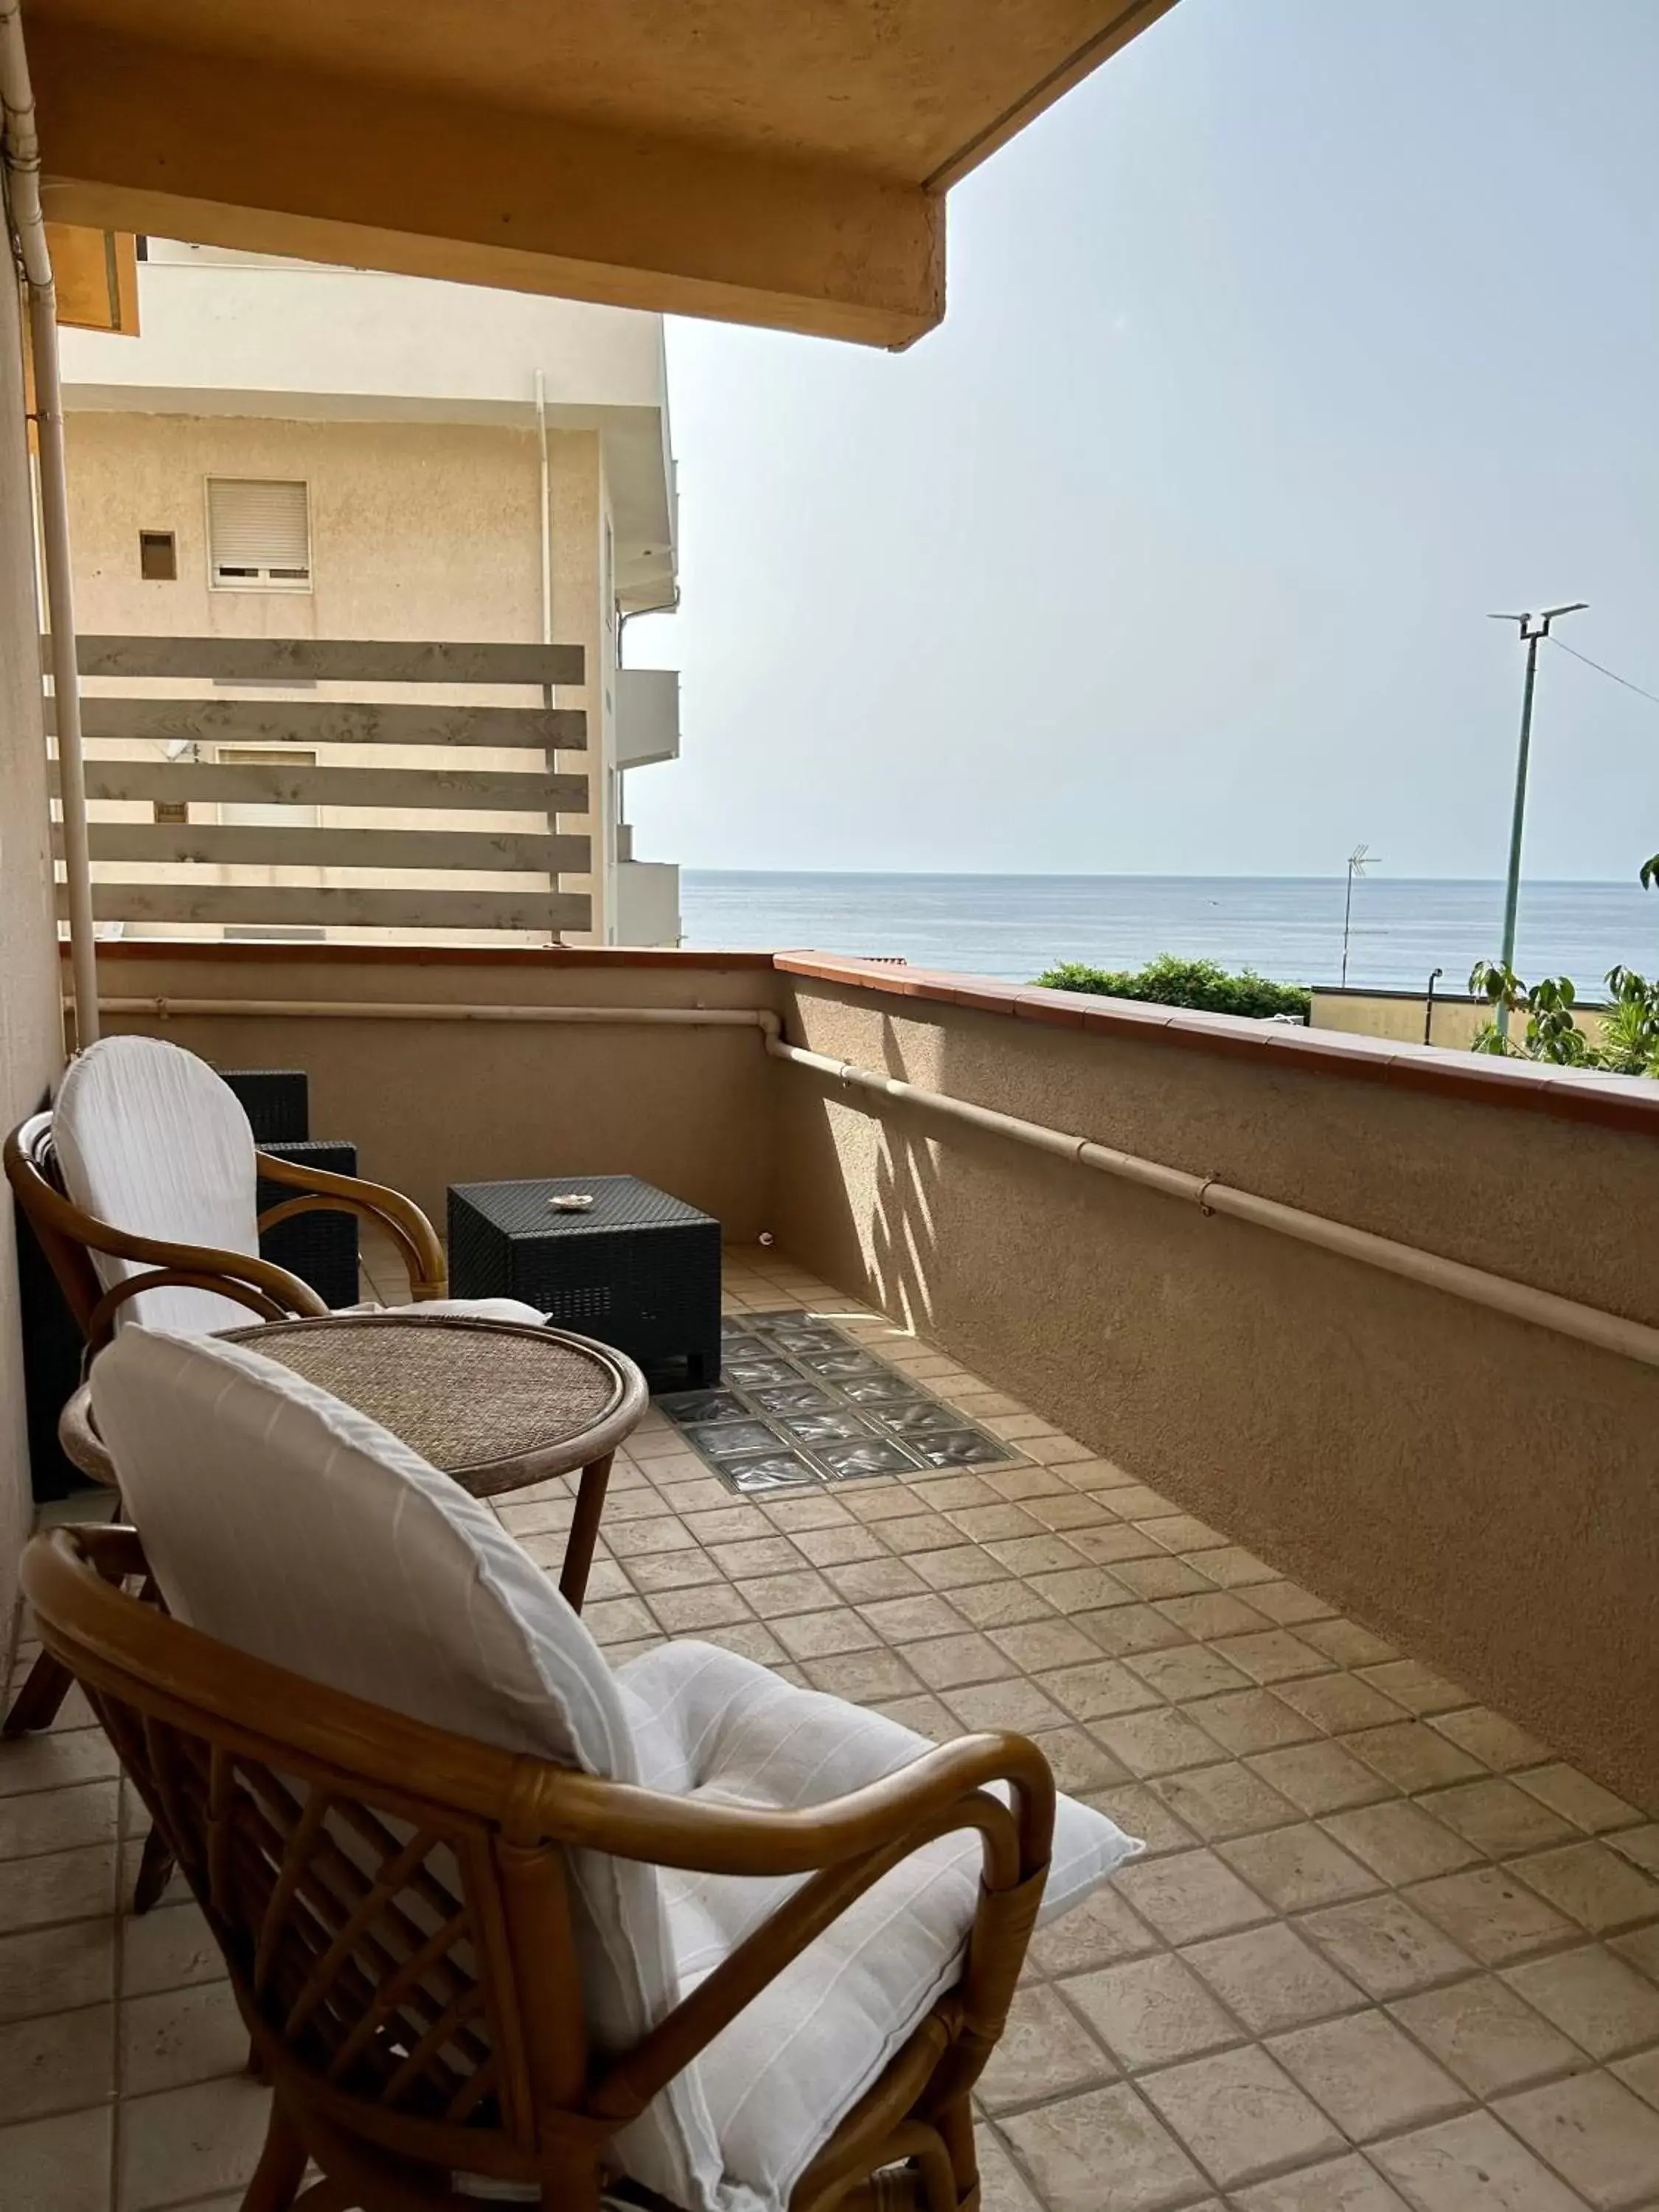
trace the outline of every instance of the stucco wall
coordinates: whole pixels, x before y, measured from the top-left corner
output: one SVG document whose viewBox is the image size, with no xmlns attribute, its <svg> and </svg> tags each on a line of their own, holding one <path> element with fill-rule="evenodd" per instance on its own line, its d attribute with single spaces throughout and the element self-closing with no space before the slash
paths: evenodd
<svg viewBox="0 0 1659 2212">
<path fill-rule="evenodd" d="M 253 1013 L 232 1017 L 105 1018 L 107 1031 L 137 1030 L 169 1038 L 222 1066 L 301 1066 L 309 1073 L 313 1134 L 355 1140 L 362 1173 L 413 1195 L 442 1232 L 448 1183 L 557 1173 L 635 1173 L 718 1216 L 729 1238 L 750 1241 L 769 1223 L 775 1066 L 766 1059 L 758 1031 L 280 1018 Z M 775 979 L 765 964 L 675 960 L 644 966 L 623 955 L 539 959 L 534 953 L 462 963 L 401 949 L 393 959 L 355 958 L 349 948 L 230 948 L 223 954 L 124 945 L 105 959 L 102 988 L 110 996 L 379 1002 L 758 1006 L 774 1003 Z"/>
<path fill-rule="evenodd" d="M 1468 1051 L 1478 1031 L 1492 1018 L 1489 1003 L 1462 995 L 1435 998 L 1431 1016 L 1425 997 L 1420 994 L 1315 988 L 1312 994 L 1310 1027 L 1412 1043 L 1431 1042 L 1442 1048 Z M 1601 1023 L 1598 1011 L 1591 1005 L 1576 1010 L 1577 1025 L 1599 1042 Z M 1512 1022 L 1512 1034 L 1518 1038 L 1525 1028 L 1523 1014 Z"/>
<path fill-rule="evenodd" d="M 42 1103 L 62 1059 L 58 969 L 47 839 L 46 760 L 40 709 L 30 480 L 25 434 L 19 301 L 9 272 L 0 281 L 0 1121 L 7 1130 Z M 26 1448 L 12 1209 L 9 1193 L 0 1202 L 0 1646 L 10 1630 L 17 1557 L 32 1517 Z"/>
<path fill-rule="evenodd" d="M 776 1228 L 787 1249 L 832 1279 L 863 1290 L 1067 1429 L 1500 1705 L 1618 1787 L 1659 1801 L 1659 1373 L 1346 1261 L 899 1107 L 872 1119 L 799 1070 L 779 1095 Z M 1417 1095 L 1333 1073 L 1100 1036 L 1000 1015 L 801 981 L 785 998 L 789 1036 L 818 1051 L 1223 1181 L 1658 1325 L 1659 1284 L 1650 1229 L 1659 1205 L 1659 1145 L 1533 1112 Z"/>
</svg>

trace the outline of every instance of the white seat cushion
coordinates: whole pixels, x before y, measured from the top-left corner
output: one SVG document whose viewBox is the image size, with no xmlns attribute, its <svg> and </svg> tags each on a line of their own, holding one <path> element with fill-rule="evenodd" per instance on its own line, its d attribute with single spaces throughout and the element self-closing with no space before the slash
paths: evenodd
<svg viewBox="0 0 1659 2212">
<path fill-rule="evenodd" d="M 708 2047 L 696 2069 L 730 2189 L 747 2190 L 764 2207 L 781 2208 L 812 2156 L 958 1974 L 977 1901 L 982 1850 L 972 1832 L 926 1846 L 884 1877 L 778 1978 Z M 717 1647 L 686 1642 L 664 1644 L 623 1666 L 617 1678 L 631 1701 L 641 1783 L 679 1796 L 786 1809 L 810 1806 L 861 1787 L 908 1765 L 933 1747 L 925 1738 L 881 1715 L 786 1683 L 763 1667 Z M 665 1869 L 660 1875 L 678 1987 L 688 1993 L 778 1906 L 801 1878 L 718 1878 Z M 1041 1920 L 1056 1917 L 1142 1848 L 1103 1815 L 1061 1796 Z"/>
<path fill-rule="evenodd" d="M 477 1740 L 671 1793 L 777 1808 L 817 1803 L 893 1772 L 932 1747 L 887 1718 L 783 1683 L 764 1668 L 707 1644 L 666 1644 L 614 1674 L 557 1589 L 484 1508 L 376 1423 L 246 1346 L 138 1328 L 124 1330 L 93 1367 L 94 1408 L 162 1592 L 174 1614 L 222 1641 L 314 1680 Z M 617 2141 L 625 2170 L 672 2202 L 705 2212 L 781 2212 L 801 2170 L 958 1970 L 977 1893 L 980 1845 L 975 1837 L 933 1844 L 883 1879 L 733 2023 Z M 582 1851 L 570 1857 L 589 2027 L 600 2048 L 628 2047 L 714 1968 L 799 1879 L 698 1877 Z M 1085 1893 L 1139 1847 L 1102 1815 L 1061 1799 L 1045 1917 Z"/>
<path fill-rule="evenodd" d="M 52 1137 L 67 1194 L 83 1211 L 130 1235 L 258 1255 L 255 1146 L 246 1114 L 233 1091 L 205 1062 L 174 1045 L 142 1036 L 118 1036 L 98 1041 L 69 1065 L 53 1104 Z M 207 1290 L 173 1285 L 140 1293 L 118 1310 L 118 1322 L 204 1331 L 249 1326 L 259 1318 L 249 1307 Z M 106 1290 L 149 1265 L 94 1253 L 94 1266 Z"/>
</svg>

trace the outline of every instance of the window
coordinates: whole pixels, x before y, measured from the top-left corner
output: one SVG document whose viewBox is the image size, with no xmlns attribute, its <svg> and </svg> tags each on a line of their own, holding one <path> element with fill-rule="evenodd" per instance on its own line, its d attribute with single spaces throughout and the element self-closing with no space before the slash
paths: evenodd
<svg viewBox="0 0 1659 2212">
<path fill-rule="evenodd" d="M 311 576 L 307 488 L 303 482 L 210 478 L 207 482 L 210 578 L 213 588 L 232 590 L 310 590 Z"/>
<path fill-rule="evenodd" d="M 174 533 L 168 532 L 140 532 L 139 536 L 141 578 L 149 580 L 175 580 L 177 576 L 176 545 Z"/>
<path fill-rule="evenodd" d="M 177 826 L 189 826 L 190 821 L 188 802 L 181 800 L 157 800 L 153 801 L 153 821 L 157 825 Z"/>
</svg>

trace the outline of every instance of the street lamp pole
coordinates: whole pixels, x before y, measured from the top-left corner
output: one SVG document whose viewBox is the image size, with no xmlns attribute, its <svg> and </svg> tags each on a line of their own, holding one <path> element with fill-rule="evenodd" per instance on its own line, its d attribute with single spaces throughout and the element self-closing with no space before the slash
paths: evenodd
<svg viewBox="0 0 1659 2212">
<path fill-rule="evenodd" d="M 1550 635 L 1552 622 L 1571 612 L 1587 610 L 1588 603 L 1578 602 L 1545 610 L 1536 617 L 1529 612 L 1495 615 L 1488 618 L 1516 622 L 1526 651 L 1523 690 L 1500 957 L 1504 970 L 1513 971 L 1538 645 Z M 1500 1038 L 1507 1038 L 1510 1011 L 1505 1000 L 1499 999 L 1495 1021 Z"/>
</svg>

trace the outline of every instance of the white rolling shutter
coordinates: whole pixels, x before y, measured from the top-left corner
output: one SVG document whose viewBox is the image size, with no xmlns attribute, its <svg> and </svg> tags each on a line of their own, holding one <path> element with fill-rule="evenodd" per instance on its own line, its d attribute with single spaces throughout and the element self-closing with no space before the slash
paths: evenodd
<svg viewBox="0 0 1659 2212">
<path fill-rule="evenodd" d="M 210 582 L 216 588 L 237 590 L 307 590 L 311 583 L 307 489 L 304 482 L 209 478 L 207 483 Z"/>
</svg>

